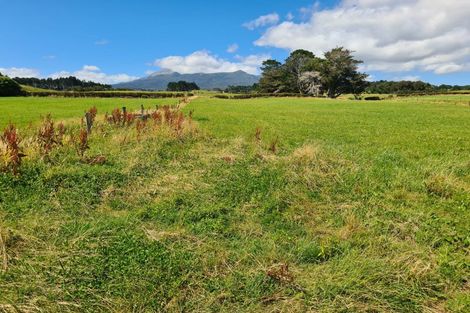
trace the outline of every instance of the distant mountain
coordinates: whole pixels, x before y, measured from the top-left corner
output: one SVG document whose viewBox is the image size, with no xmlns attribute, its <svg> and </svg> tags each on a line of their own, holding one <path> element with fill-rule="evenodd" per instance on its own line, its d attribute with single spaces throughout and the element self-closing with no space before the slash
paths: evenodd
<svg viewBox="0 0 470 313">
<path fill-rule="evenodd" d="M 205 74 L 206 73 L 182 74 L 175 72 L 157 72 L 152 74 L 147 77 L 124 83 L 120 83 L 113 86 L 114 88 L 131 89 L 162 90 L 166 90 L 168 83 L 180 81 L 195 82 L 200 88 L 209 90 L 217 88 L 224 89 L 231 85 L 232 86 L 250 86 L 259 81 L 259 76 L 249 74 L 243 71 L 238 71 L 234 72 Z"/>
</svg>

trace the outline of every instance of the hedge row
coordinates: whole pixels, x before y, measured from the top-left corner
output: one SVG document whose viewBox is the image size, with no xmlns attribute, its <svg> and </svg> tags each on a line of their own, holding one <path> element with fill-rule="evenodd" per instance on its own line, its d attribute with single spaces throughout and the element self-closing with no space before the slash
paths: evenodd
<svg viewBox="0 0 470 313">
<path fill-rule="evenodd" d="M 218 94 L 213 96 L 213 97 L 221 99 L 248 99 L 253 98 L 274 97 L 309 97 L 311 96 L 294 93 L 255 93 L 253 94 L 240 94 L 232 95 Z"/>
<path fill-rule="evenodd" d="M 38 92 L 27 92 L 26 96 L 43 97 L 55 96 L 58 97 L 85 98 L 89 97 L 106 98 L 179 98 L 187 96 L 193 96 L 193 93 L 159 92 L 139 92 L 107 91 L 99 91 L 77 92 L 70 92 L 48 91 L 42 91 Z"/>
<path fill-rule="evenodd" d="M 466 95 L 470 94 L 470 91 L 450 91 L 446 92 L 438 91 L 439 92 L 421 93 L 414 93 L 398 94 L 395 96 L 400 97 L 405 97 L 422 96 L 441 95 Z"/>
</svg>

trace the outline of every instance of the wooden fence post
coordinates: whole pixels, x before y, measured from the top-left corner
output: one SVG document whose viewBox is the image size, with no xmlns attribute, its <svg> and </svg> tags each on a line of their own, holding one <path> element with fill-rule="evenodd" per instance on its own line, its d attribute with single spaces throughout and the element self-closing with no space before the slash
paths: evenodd
<svg viewBox="0 0 470 313">
<path fill-rule="evenodd" d="M 141 119 L 144 120 L 145 118 L 144 111 L 144 107 L 145 106 L 141 105 Z"/>
<path fill-rule="evenodd" d="M 92 120 L 90 112 L 86 112 L 85 115 L 85 119 L 86 123 L 87 133 L 89 134 L 91 133 L 92 125 Z"/>
<path fill-rule="evenodd" d="M 124 125 L 126 124 L 127 116 L 127 110 L 125 106 L 122 107 L 123 117 L 122 124 Z"/>
</svg>

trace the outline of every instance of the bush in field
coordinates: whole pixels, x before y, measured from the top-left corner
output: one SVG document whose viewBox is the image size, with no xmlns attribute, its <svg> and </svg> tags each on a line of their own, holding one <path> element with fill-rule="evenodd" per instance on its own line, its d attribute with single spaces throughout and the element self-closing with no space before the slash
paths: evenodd
<svg viewBox="0 0 470 313">
<path fill-rule="evenodd" d="M 0 97 L 2 96 L 6 97 L 7 96 L 18 96 L 22 94 L 22 89 L 20 85 L 16 82 L 8 77 L 4 76 L 0 76 Z"/>
</svg>

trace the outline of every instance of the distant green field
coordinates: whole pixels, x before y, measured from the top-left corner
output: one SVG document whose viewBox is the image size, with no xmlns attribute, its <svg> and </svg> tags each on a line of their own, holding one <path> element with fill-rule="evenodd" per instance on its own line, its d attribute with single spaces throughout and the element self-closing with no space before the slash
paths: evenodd
<svg viewBox="0 0 470 313">
<path fill-rule="evenodd" d="M 19 126 L 24 126 L 30 123 L 39 121 L 41 116 L 44 116 L 50 113 L 55 119 L 64 120 L 64 119 L 81 117 L 87 109 L 93 106 L 97 107 L 99 112 L 104 114 L 106 112 L 110 113 L 112 109 L 125 106 L 131 110 L 138 110 L 142 104 L 147 108 L 152 109 L 157 105 L 170 104 L 176 104 L 179 100 L 175 98 L 167 99 L 143 99 L 111 98 L 82 98 L 38 97 L 12 97 L 0 98 L 0 109 L 2 113 L 0 116 L 0 126 L 3 128 L 9 121 L 13 122 Z"/>
<path fill-rule="evenodd" d="M 100 116 L 90 138 L 86 157 L 105 156 L 105 164 L 92 164 L 76 155 L 71 135 L 46 158 L 39 158 L 36 141 L 26 137 L 23 143 L 26 156 L 19 177 L 0 172 L 0 229 L 6 253 L 0 252 L 0 312 L 379 312 L 469 312 L 470 240 L 470 95 L 395 98 L 382 101 L 363 101 L 302 98 L 264 98 L 244 100 L 224 100 L 201 96 L 182 109 L 187 113 L 193 111 L 193 120 L 185 120 L 183 130 L 150 121 L 144 128 L 107 125 Z M 142 104 L 149 107 L 177 100 L 20 98 L 0 98 L 2 128 L 10 120 L 19 125 L 22 135 L 29 121 L 40 121 L 40 116 L 50 112 L 58 119 L 72 119 L 69 132 L 77 132 L 79 118 L 85 109 L 96 104 L 99 114 L 123 105 L 136 109 Z"/>
<path fill-rule="evenodd" d="M 227 100 L 198 98 L 185 110 L 194 110 L 194 116 L 204 128 L 209 129 L 214 135 L 222 138 L 252 135 L 256 127 L 260 127 L 269 139 L 279 137 L 280 143 L 290 148 L 300 146 L 307 141 L 312 140 L 342 149 L 365 153 L 374 153 L 388 149 L 418 156 L 425 154 L 447 154 L 454 150 L 464 153 L 470 152 L 470 104 L 470 96 L 437 96 L 433 97 L 411 97 L 380 101 L 361 101 L 300 98 L 269 98 L 238 100 Z"/>
</svg>

